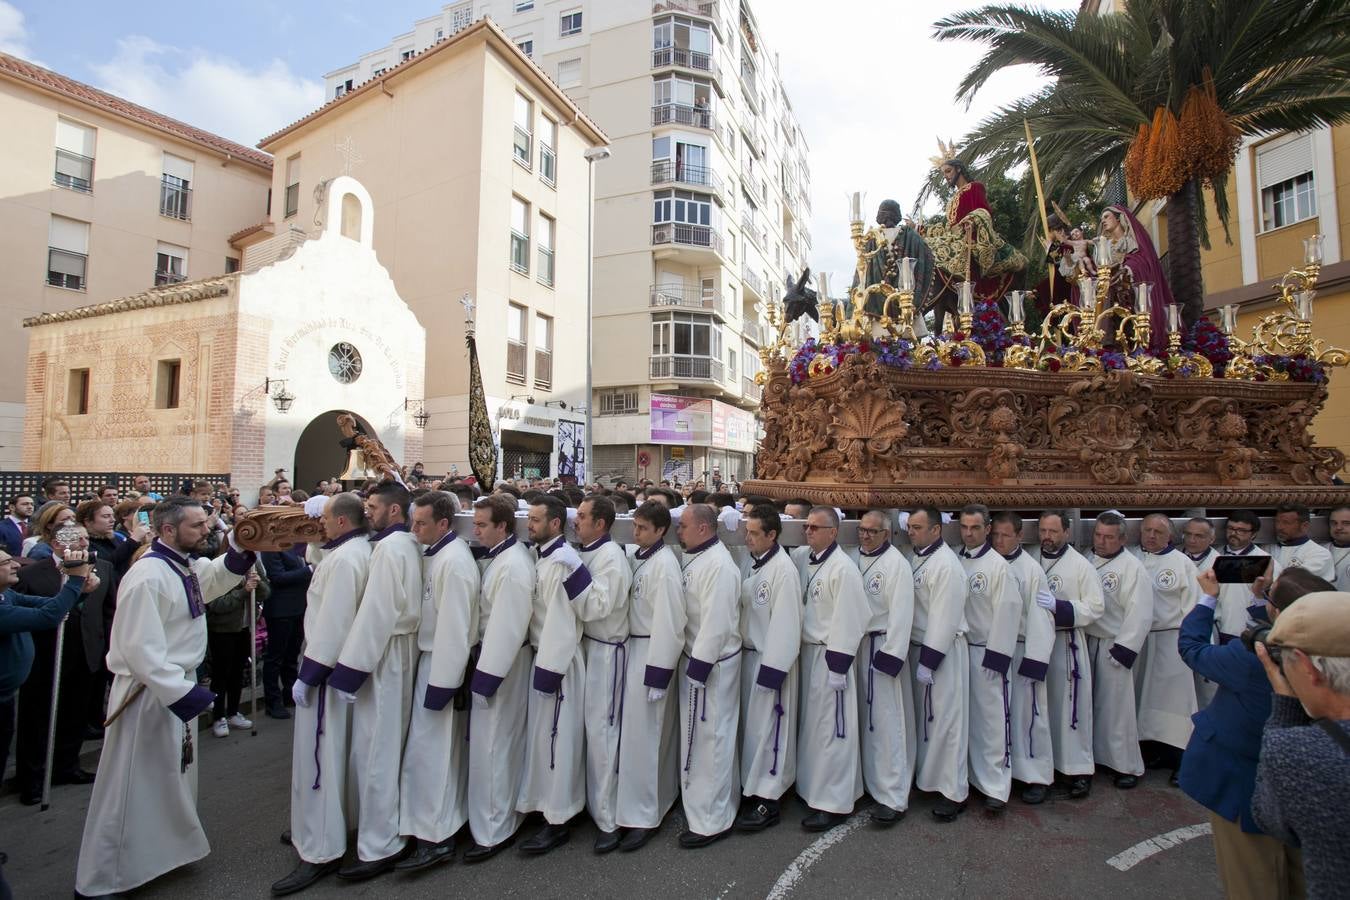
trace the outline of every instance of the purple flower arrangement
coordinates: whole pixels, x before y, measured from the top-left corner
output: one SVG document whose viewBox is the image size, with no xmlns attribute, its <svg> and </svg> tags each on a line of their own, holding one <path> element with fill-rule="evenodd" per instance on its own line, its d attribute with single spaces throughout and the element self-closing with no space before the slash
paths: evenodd
<svg viewBox="0 0 1350 900">
<path fill-rule="evenodd" d="M 1288 377 L 1290 381 L 1320 383 L 1327 381 L 1326 365 L 1303 354 L 1289 355 L 1264 354 L 1253 357 L 1253 361 L 1258 367 L 1267 367 Z M 1267 376 L 1258 372 L 1255 381 L 1267 381 Z"/>
<path fill-rule="evenodd" d="M 855 342 L 822 343 L 810 338 L 801 346 L 788 365 L 788 373 L 793 384 L 801 384 L 814 374 L 825 374 L 839 367 L 844 357 L 862 353 L 875 353 L 880 364 L 899 369 L 908 369 L 912 364 L 912 344 L 907 340 L 889 341 L 874 341 L 867 339 Z M 822 363 L 813 366 L 818 356 L 824 357 Z"/>
</svg>

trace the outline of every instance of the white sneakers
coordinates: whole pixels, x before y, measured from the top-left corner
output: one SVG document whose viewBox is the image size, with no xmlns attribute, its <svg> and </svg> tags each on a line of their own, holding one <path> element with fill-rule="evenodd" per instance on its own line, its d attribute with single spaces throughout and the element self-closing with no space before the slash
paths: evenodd
<svg viewBox="0 0 1350 900">
<path fill-rule="evenodd" d="M 253 722 L 238 712 L 227 719 L 216 719 L 212 725 L 212 732 L 215 737 L 222 738 L 228 737 L 231 729 L 242 730 L 252 728 Z"/>
<path fill-rule="evenodd" d="M 216 720 L 212 725 L 212 732 L 216 738 L 224 738 L 229 736 L 230 730 L 230 726 L 227 720 L 222 718 Z"/>
<path fill-rule="evenodd" d="M 249 719 L 245 718 L 241 713 L 236 713 L 227 720 L 229 728 L 238 730 L 249 729 L 253 727 L 253 722 Z"/>
</svg>

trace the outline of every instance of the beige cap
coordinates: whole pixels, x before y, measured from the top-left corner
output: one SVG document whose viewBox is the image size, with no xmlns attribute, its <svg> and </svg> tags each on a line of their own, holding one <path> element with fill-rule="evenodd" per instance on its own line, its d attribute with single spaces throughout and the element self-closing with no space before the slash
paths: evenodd
<svg viewBox="0 0 1350 900">
<path fill-rule="evenodd" d="M 1309 655 L 1335 657 L 1350 657 L 1350 593 L 1335 591 L 1312 592 L 1301 597 L 1280 613 L 1269 635 L 1269 643 L 1300 649 Z"/>
</svg>

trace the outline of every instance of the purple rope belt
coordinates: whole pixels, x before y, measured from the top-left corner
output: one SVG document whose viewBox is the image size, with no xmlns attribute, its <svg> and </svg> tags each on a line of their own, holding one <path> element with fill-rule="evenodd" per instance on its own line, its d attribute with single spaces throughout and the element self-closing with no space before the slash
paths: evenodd
<svg viewBox="0 0 1350 900">
<path fill-rule="evenodd" d="M 875 668 L 873 662 L 875 655 L 877 637 L 886 633 L 881 631 L 869 632 L 869 647 L 867 665 L 867 673 L 866 700 L 868 707 L 868 732 L 874 732 L 873 717 L 874 683 L 874 677 Z"/>
<path fill-rule="evenodd" d="M 1072 658 L 1070 675 L 1071 683 L 1071 729 L 1076 730 L 1078 721 L 1079 684 L 1081 676 L 1079 665 L 1078 652 L 1079 647 L 1076 641 L 1076 631 L 1069 631 L 1069 652 Z"/>
<path fill-rule="evenodd" d="M 929 733 L 928 724 L 934 720 L 932 701 L 931 697 L 932 689 L 932 685 L 928 683 L 925 687 L 924 704 L 924 713 L 925 717 L 924 730 L 924 739 L 926 743 L 929 738 Z"/>
<path fill-rule="evenodd" d="M 782 703 L 781 687 L 775 690 L 776 697 L 773 709 L 775 716 L 774 741 L 773 748 L 773 762 L 770 771 L 771 776 L 778 774 L 778 765 L 781 723 L 785 713 Z"/>
<path fill-rule="evenodd" d="M 316 778 L 311 790 L 318 790 L 320 786 L 321 773 L 320 750 L 320 740 L 324 732 L 323 726 L 326 703 L 326 680 L 318 686 L 318 697 L 316 707 L 316 726 L 314 756 L 316 767 Z"/>
<path fill-rule="evenodd" d="M 1035 723 L 1039 713 L 1038 709 L 1036 693 L 1036 682 L 1032 681 L 1029 686 L 1031 693 L 1032 708 L 1031 724 L 1028 730 L 1028 741 L 1029 757 L 1034 760 L 1034 741 Z"/>
<path fill-rule="evenodd" d="M 835 732 L 834 736 L 837 740 L 845 738 L 845 724 L 844 703 L 845 691 L 837 690 L 835 692 L 836 703 L 835 718 Z"/>
<path fill-rule="evenodd" d="M 550 770 L 555 769 L 555 757 L 556 741 L 558 733 L 558 725 L 560 718 L 561 705 L 565 698 L 560 685 L 556 695 L 555 704 L 550 742 Z"/>
<path fill-rule="evenodd" d="M 614 656 L 617 666 L 612 670 L 610 703 L 607 715 L 609 726 L 614 727 L 617 712 L 619 723 L 618 743 L 621 747 L 623 713 L 626 689 L 627 638 L 623 641 L 613 642 L 589 636 L 585 637 L 616 649 Z M 618 773 L 618 755 L 616 752 L 615 765 L 615 772 Z"/>
<path fill-rule="evenodd" d="M 1004 714 L 1005 736 L 1005 749 L 1004 768 L 1011 767 L 1012 734 L 1011 725 L 1011 714 L 1008 679 L 1006 675 L 1000 675 L 1002 686 L 1002 693 Z"/>
<path fill-rule="evenodd" d="M 691 684 L 690 688 L 691 694 L 691 703 L 689 713 L 689 719 L 687 727 L 688 733 L 684 771 L 686 775 L 691 772 L 692 758 L 692 750 L 697 720 L 697 711 L 699 695 L 699 688 Z"/>
</svg>

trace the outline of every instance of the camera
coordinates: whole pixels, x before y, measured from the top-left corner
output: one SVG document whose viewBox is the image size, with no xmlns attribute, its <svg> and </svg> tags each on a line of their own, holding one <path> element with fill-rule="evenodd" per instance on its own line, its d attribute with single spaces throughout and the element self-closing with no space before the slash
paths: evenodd
<svg viewBox="0 0 1350 900">
<path fill-rule="evenodd" d="M 1248 628 L 1240 635 L 1240 639 L 1245 647 L 1255 654 L 1255 643 L 1265 643 L 1269 658 L 1277 665 L 1282 665 L 1281 646 L 1268 643 L 1268 639 L 1272 626 L 1263 624 Z"/>
</svg>

